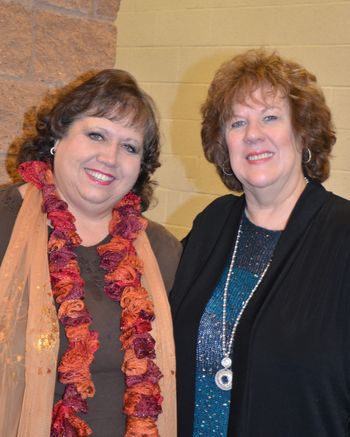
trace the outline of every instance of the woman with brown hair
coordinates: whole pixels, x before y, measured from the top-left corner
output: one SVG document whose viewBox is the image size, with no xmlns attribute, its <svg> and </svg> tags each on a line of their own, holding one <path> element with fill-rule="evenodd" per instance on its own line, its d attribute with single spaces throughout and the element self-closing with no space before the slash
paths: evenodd
<svg viewBox="0 0 350 437">
<path fill-rule="evenodd" d="M 178 437 L 201 436 L 271 437 L 336 437 L 349 435 L 350 399 L 350 351 L 348 345 L 350 334 L 350 202 L 326 191 L 321 184 L 329 176 L 329 158 L 335 138 L 330 112 L 315 76 L 300 65 L 264 50 L 250 50 L 233 58 L 219 68 L 210 86 L 206 101 L 202 107 L 202 141 L 206 158 L 215 165 L 220 178 L 229 189 L 243 195 L 229 195 L 218 198 L 196 217 L 191 231 L 184 241 L 184 250 L 171 294 L 177 361 L 178 407 Z"/>
<path fill-rule="evenodd" d="M 171 287 L 181 250 L 179 242 L 160 225 L 146 220 L 142 213 L 148 208 L 152 194 L 151 176 L 159 165 L 159 131 L 153 101 L 138 85 L 133 77 L 125 71 L 112 69 L 98 72 L 59 93 L 54 104 L 38 113 L 35 136 L 24 141 L 19 156 L 19 171 L 26 183 L 12 186 L 0 191 L 0 394 L 0 435 L 4 437 L 83 437 L 92 434 L 101 437 L 176 435 L 175 406 L 175 363 L 170 310 L 165 289 Z"/>
</svg>

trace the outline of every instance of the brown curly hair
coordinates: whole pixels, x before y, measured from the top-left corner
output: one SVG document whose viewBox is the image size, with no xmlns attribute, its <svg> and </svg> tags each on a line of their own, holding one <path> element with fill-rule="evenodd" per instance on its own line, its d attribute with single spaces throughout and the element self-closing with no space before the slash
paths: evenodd
<svg viewBox="0 0 350 437">
<path fill-rule="evenodd" d="M 239 192 L 243 190 L 242 185 L 234 174 L 224 174 L 231 171 L 229 164 L 229 155 L 225 137 L 225 124 L 232 118 L 233 102 L 244 103 L 257 88 L 269 88 L 275 93 L 280 92 L 288 99 L 291 110 L 292 125 L 296 135 L 300 140 L 303 156 L 303 173 L 312 180 L 322 182 L 329 177 L 329 157 L 336 138 L 330 111 L 325 101 L 325 97 L 317 82 L 315 75 L 309 72 L 299 64 L 281 57 L 275 52 L 270 53 L 263 49 L 252 49 L 234 57 L 219 68 L 210 85 L 207 98 L 201 108 L 202 122 L 201 134 L 204 153 L 209 162 L 214 163 L 218 173 L 224 184 L 230 189 Z M 306 159 L 308 154 L 307 147 L 311 153 L 311 161 Z"/>
<path fill-rule="evenodd" d="M 147 209 L 152 197 L 154 183 L 151 179 L 151 175 L 159 166 L 160 138 L 157 112 L 152 98 L 141 89 L 134 78 L 126 71 L 115 69 L 107 69 L 97 72 L 88 72 L 75 81 L 58 91 L 54 97 L 54 103 L 39 110 L 36 116 L 36 133 L 33 137 L 27 138 L 22 143 L 17 160 L 18 164 L 31 160 L 39 160 L 47 162 L 53 166 L 53 157 L 50 152 L 56 141 L 64 137 L 72 123 L 76 120 L 86 116 L 105 117 L 112 121 L 123 121 L 129 127 L 141 130 L 144 136 L 143 151 L 140 173 L 132 191 L 141 197 L 143 211 Z"/>
</svg>

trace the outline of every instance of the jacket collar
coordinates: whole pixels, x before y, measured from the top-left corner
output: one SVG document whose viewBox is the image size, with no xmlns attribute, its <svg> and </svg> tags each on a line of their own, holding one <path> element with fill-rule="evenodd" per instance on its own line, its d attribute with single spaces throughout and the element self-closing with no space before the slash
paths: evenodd
<svg viewBox="0 0 350 437">
<path fill-rule="evenodd" d="M 235 196 L 222 196 L 223 207 L 215 207 L 215 202 L 196 218 L 193 229 L 184 241 L 184 253 L 178 268 L 180 274 L 176 276 L 173 289 L 170 295 L 173 316 L 175 319 L 178 311 L 190 289 L 195 289 L 209 283 L 212 287 L 206 286 L 204 290 L 210 290 L 210 294 L 222 271 L 233 244 L 245 205 L 245 195 L 239 197 Z M 271 266 L 263 282 L 267 283 L 274 274 L 280 263 L 288 259 L 288 255 L 311 222 L 319 210 L 331 195 L 320 184 L 310 181 L 296 203 L 285 229 L 276 248 L 274 259 L 281 260 Z M 209 296 L 203 290 L 200 294 L 201 298 L 198 304 L 202 301 L 206 303 Z"/>
</svg>

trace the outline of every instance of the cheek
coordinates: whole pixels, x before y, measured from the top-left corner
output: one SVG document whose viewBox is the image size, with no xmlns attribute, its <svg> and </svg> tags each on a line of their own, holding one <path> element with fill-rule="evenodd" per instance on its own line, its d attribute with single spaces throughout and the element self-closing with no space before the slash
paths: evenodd
<svg viewBox="0 0 350 437">
<path fill-rule="evenodd" d="M 286 136 L 285 140 L 286 148 L 289 154 L 296 156 L 300 156 L 301 157 L 302 152 L 302 148 L 300 143 L 292 132 L 291 132 L 289 136 Z"/>
<path fill-rule="evenodd" d="M 228 133 L 226 133 L 225 138 L 226 144 L 228 148 L 228 149 L 237 150 L 242 144 L 243 137 L 243 133 L 236 130 L 230 129 Z"/>
<path fill-rule="evenodd" d="M 129 162 L 128 163 L 125 169 L 126 172 L 129 178 L 134 180 L 136 181 L 139 175 L 141 168 L 141 158 L 140 160 L 136 160 L 134 159 Z"/>
<path fill-rule="evenodd" d="M 226 139 L 227 148 L 229 156 L 231 163 L 232 163 L 238 159 L 239 155 L 239 145 L 236 137 L 231 135 L 232 136 L 227 136 Z"/>
</svg>

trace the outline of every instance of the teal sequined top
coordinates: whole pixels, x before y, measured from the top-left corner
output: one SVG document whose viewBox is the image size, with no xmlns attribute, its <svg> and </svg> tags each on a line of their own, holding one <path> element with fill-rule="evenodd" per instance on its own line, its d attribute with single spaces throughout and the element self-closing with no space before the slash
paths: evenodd
<svg viewBox="0 0 350 437">
<path fill-rule="evenodd" d="M 221 361 L 223 357 L 222 342 L 223 293 L 231 259 L 230 256 L 201 318 L 198 334 L 196 357 L 196 380 L 194 426 L 193 437 L 226 437 L 228 424 L 231 390 L 225 391 L 218 388 L 215 382 L 215 373 L 222 368 Z M 268 230 L 257 226 L 250 222 L 243 213 L 241 228 L 241 234 L 231 278 L 228 289 L 227 308 L 226 344 L 228 344 L 234 324 L 245 302 L 249 297 L 251 292 L 259 280 L 271 258 L 281 232 Z M 233 363 L 234 344 L 231 358 Z M 233 391 L 235 383 L 233 370 Z"/>
</svg>

